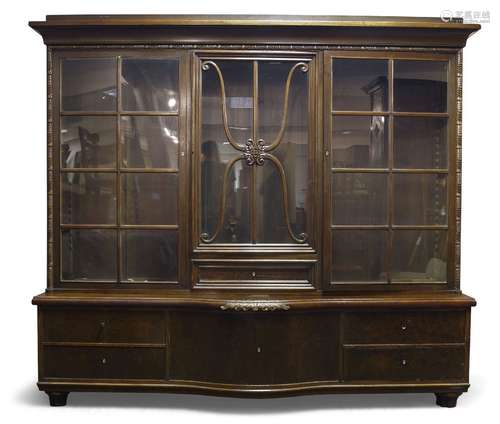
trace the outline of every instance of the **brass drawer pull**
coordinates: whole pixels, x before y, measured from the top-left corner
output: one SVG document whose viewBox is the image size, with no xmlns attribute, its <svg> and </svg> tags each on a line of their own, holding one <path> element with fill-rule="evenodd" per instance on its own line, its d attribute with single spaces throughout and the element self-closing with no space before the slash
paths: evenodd
<svg viewBox="0 0 500 424">
<path fill-rule="evenodd" d="M 279 302 L 273 302 L 251 301 L 232 301 L 224 304 L 220 306 L 220 309 L 224 311 L 240 311 L 247 312 L 245 311 L 258 312 L 281 311 L 286 311 L 290 309 L 290 306 L 287 304 Z"/>
<path fill-rule="evenodd" d="M 103 358 L 102 357 L 101 362 L 104 366 L 107 362 L 107 359 L 106 358 Z"/>
<path fill-rule="evenodd" d="M 403 359 L 401 362 L 402 367 L 403 366 L 406 366 L 407 364 L 407 360 Z"/>
<path fill-rule="evenodd" d="M 402 331 L 406 331 L 407 329 L 407 325 L 406 323 L 402 323 L 401 328 Z"/>
</svg>

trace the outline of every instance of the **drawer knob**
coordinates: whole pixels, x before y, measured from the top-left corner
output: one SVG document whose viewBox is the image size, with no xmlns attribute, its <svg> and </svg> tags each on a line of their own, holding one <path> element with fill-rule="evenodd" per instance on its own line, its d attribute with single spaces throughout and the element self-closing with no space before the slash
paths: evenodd
<svg viewBox="0 0 500 424">
<path fill-rule="evenodd" d="M 101 361 L 102 364 L 106 364 L 107 363 L 107 359 L 106 358 L 102 358 Z"/>
<path fill-rule="evenodd" d="M 256 273 L 254 270 L 251 274 L 254 279 L 256 277 Z"/>
<path fill-rule="evenodd" d="M 401 326 L 401 330 L 404 331 L 408 330 L 407 329 L 407 327 L 406 323 L 403 323 Z"/>
<path fill-rule="evenodd" d="M 401 363 L 402 366 L 406 366 L 407 364 L 407 362 L 404 358 L 401 362 Z"/>
<path fill-rule="evenodd" d="M 260 346 L 258 347 L 257 348 L 257 353 L 261 353 L 261 351 L 262 351 Z"/>
<path fill-rule="evenodd" d="M 103 320 L 101 321 L 100 322 L 100 327 L 103 328 L 105 327 L 105 321 Z"/>
</svg>

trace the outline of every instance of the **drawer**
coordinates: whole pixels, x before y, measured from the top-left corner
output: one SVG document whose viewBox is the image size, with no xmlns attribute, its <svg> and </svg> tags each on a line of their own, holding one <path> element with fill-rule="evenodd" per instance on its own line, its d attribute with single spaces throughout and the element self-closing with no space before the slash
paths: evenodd
<svg viewBox="0 0 500 424">
<path fill-rule="evenodd" d="M 42 310 L 42 325 L 41 340 L 51 342 L 88 342 L 143 343 L 165 343 L 165 330 L 164 313 L 160 311 L 143 310 L 145 311 L 104 308 L 86 309 L 74 308 L 52 308 Z"/>
<path fill-rule="evenodd" d="M 165 371 L 166 357 L 164 348 L 146 348 L 102 347 L 44 346 L 42 356 L 44 378 L 103 379 L 150 379 L 159 380 L 165 378 Z"/>
<path fill-rule="evenodd" d="M 368 347 L 344 348 L 344 380 L 349 381 L 398 381 L 453 380 L 463 381 L 466 377 L 465 364 L 466 354 L 464 345 L 454 347 L 440 347 L 388 348 Z"/>
<path fill-rule="evenodd" d="M 170 377 L 174 380 L 183 380 L 227 384 L 258 385 L 285 384 L 338 380 L 340 372 L 338 330 L 339 316 L 334 313 L 298 313 L 282 312 L 258 314 L 251 313 L 176 311 L 171 314 L 171 350 Z"/>
<path fill-rule="evenodd" d="M 374 311 L 372 312 L 358 312 L 346 313 L 344 319 L 344 343 L 393 343 L 397 344 L 404 343 L 433 343 L 464 342 L 465 338 L 466 315 L 465 311 L 408 311 L 380 312 Z"/>
<path fill-rule="evenodd" d="M 264 265 L 247 263 L 249 264 L 236 265 L 232 264 L 226 265 L 195 265 L 195 287 L 224 287 L 233 288 L 240 284 L 246 287 L 252 286 L 293 288 L 306 288 L 313 289 L 312 283 L 312 268 L 311 264 L 301 265 L 303 264 L 281 264 Z"/>
</svg>

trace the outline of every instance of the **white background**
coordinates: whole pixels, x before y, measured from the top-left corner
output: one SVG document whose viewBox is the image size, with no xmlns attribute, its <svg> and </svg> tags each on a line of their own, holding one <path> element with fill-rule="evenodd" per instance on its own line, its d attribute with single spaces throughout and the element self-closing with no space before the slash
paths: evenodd
<svg viewBox="0 0 500 424">
<path fill-rule="evenodd" d="M 500 376 L 498 300 L 500 296 L 499 171 L 500 166 L 499 109 L 500 88 L 499 83 L 498 50 L 500 9 L 493 1 L 373 1 L 363 2 L 268 0 L 235 1 L 211 0 L 154 1 L 122 0 L 114 2 L 99 0 L 47 0 L 39 1 L 11 0 L 3 3 L 1 29 L 0 128 L 0 326 L 0 421 L 7 423 L 22 419 L 45 423 L 109 422 L 116 419 L 122 424 L 147 420 L 151 422 L 183 422 L 187 420 L 210 422 L 265 422 L 283 419 L 288 423 L 309 421 L 390 423 L 435 422 L 498 422 L 498 383 Z M 46 151 L 45 48 L 39 35 L 28 27 L 28 20 L 43 20 L 46 14 L 193 13 L 231 13 L 438 16 L 444 9 L 490 11 L 492 21 L 470 39 L 464 53 L 463 189 L 462 250 L 462 290 L 478 299 L 478 306 L 472 311 L 471 390 L 459 399 L 458 407 L 451 410 L 434 406 L 434 396 L 430 394 L 404 395 L 324 395 L 282 399 L 258 400 L 231 399 L 184 395 L 150 394 L 71 394 L 67 408 L 49 408 L 47 396 L 36 389 L 36 308 L 30 305 L 31 296 L 44 291 L 46 255 Z"/>
</svg>

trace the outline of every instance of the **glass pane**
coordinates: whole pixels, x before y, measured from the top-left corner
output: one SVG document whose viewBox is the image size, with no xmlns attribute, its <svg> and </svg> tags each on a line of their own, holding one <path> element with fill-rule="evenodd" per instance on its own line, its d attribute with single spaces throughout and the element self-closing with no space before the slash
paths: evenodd
<svg viewBox="0 0 500 424">
<path fill-rule="evenodd" d="M 158 174 L 154 173 L 150 174 L 133 173 L 122 176 L 122 224 L 139 225 L 148 225 L 177 224 L 177 208 L 178 186 L 178 178 L 176 174 Z"/>
<path fill-rule="evenodd" d="M 81 230 L 63 230 L 62 235 L 61 258 L 61 276 L 63 280 L 89 280 L 116 281 L 117 277 L 117 254 L 116 231 L 112 230 L 91 230 L 83 229 Z"/>
<path fill-rule="evenodd" d="M 394 223 L 402 225 L 443 225 L 447 223 L 447 196 L 446 192 L 447 178 L 445 174 L 394 174 L 394 202 L 395 206 L 394 215 Z"/>
<path fill-rule="evenodd" d="M 123 166 L 133 168 L 178 168 L 178 142 L 177 117 L 163 116 L 122 116 L 121 124 L 121 128 L 123 160 Z"/>
<path fill-rule="evenodd" d="M 243 161 L 237 161 L 230 170 L 226 182 L 224 212 L 224 221 L 214 241 L 218 243 L 250 243 L 250 204 L 249 197 L 251 170 Z M 221 196 L 223 192 L 223 177 L 225 169 L 228 163 L 222 163 L 211 158 L 216 157 L 214 151 L 217 145 L 206 142 L 202 147 L 203 155 L 201 174 L 201 224 L 202 234 L 206 234 L 204 240 L 211 239 L 216 233 L 219 221 Z"/>
<path fill-rule="evenodd" d="M 66 59 L 62 60 L 62 109 L 68 111 L 111 111 L 116 110 L 116 96 L 117 64 L 115 59 L 111 58 L 104 59 Z"/>
<path fill-rule="evenodd" d="M 70 116 L 65 116 L 61 118 L 61 166 L 64 168 L 114 168 L 116 163 L 116 118 L 110 117 Z"/>
<path fill-rule="evenodd" d="M 394 108 L 398 111 L 427 112 L 446 112 L 447 108 L 447 62 L 439 61 L 430 61 L 398 60 L 394 62 Z"/>
<path fill-rule="evenodd" d="M 287 205 L 290 228 L 295 237 L 306 232 L 306 219 L 308 183 L 309 140 L 308 105 L 308 72 L 303 72 L 301 67 L 296 67 L 292 76 L 288 100 L 287 120 L 282 139 L 278 146 L 271 152 L 279 162 L 286 176 L 283 183 L 276 164 L 268 160 L 261 166 L 256 166 L 256 189 L 257 235 L 256 242 L 267 243 L 294 243 L 288 232 L 283 207 L 283 189 L 287 195 Z M 263 139 L 265 145 L 270 145 L 277 141 L 283 118 L 286 81 L 290 72 L 297 62 L 287 62 L 274 61 L 270 62 L 259 62 L 259 138 Z"/>
<path fill-rule="evenodd" d="M 383 116 L 364 116 L 359 117 L 349 116 L 335 116 L 333 120 L 333 166 L 337 168 L 387 168 L 388 142 L 388 119 Z"/>
<path fill-rule="evenodd" d="M 116 175 L 108 173 L 63 173 L 61 176 L 62 205 L 61 206 L 62 211 L 61 218 L 63 224 L 116 224 Z"/>
<path fill-rule="evenodd" d="M 178 109 L 179 98 L 178 93 L 178 82 L 179 78 L 178 71 L 178 60 L 174 59 L 123 59 L 122 64 L 122 109 L 134 111 L 167 111 L 176 112 Z"/>
<path fill-rule="evenodd" d="M 447 265 L 446 261 L 447 255 L 447 231 L 413 230 L 396 230 L 393 234 L 393 241 L 394 251 L 392 261 L 392 281 L 410 281 L 419 282 L 446 281 L 447 271 Z"/>
<path fill-rule="evenodd" d="M 332 266 L 332 276 L 334 282 L 362 282 L 371 281 L 378 282 L 387 280 L 386 271 L 387 240 L 388 232 L 380 230 L 339 230 L 333 231 L 332 250 L 333 257 Z"/>
<path fill-rule="evenodd" d="M 435 169 L 447 167 L 447 118 L 411 117 L 394 117 L 394 160 L 396 168 L 424 168 Z"/>
<path fill-rule="evenodd" d="M 151 230 L 127 230 L 122 232 L 122 238 L 123 268 L 122 277 L 124 281 L 129 282 L 177 281 L 177 231 Z"/>
<path fill-rule="evenodd" d="M 332 83 L 333 93 L 333 110 L 379 111 L 386 111 L 388 102 L 387 97 L 387 78 L 388 64 L 387 60 L 361 59 L 333 59 L 333 79 Z"/>
<path fill-rule="evenodd" d="M 251 170 L 242 160 L 232 162 L 241 157 L 241 153 L 231 146 L 225 133 L 222 119 L 220 82 L 213 65 L 202 71 L 201 166 L 200 174 L 201 204 L 201 231 L 204 240 L 211 240 L 216 235 L 219 219 L 221 197 L 225 192 L 224 215 L 223 224 L 213 242 L 220 243 L 246 243 L 250 241 L 250 198 L 249 198 Z M 223 76 L 225 87 L 229 130 L 234 140 L 240 145 L 244 145 L 251 135 L 253 99 L 252 94 L 252 63 L 248 61 L 215 60 Z M 225 183 L 224 181 L 225 169 L 231 165 Z"/>
<path fill-rule="evenodd" d="M 387 224 L 387 175 L 383 174 L 365 173 L 334 173 L 332 179 L 332 185 L 333 201 L 332 205 L 333 219 L 332 223 L 335 225 L 380 225 Z"/>
</svg>

